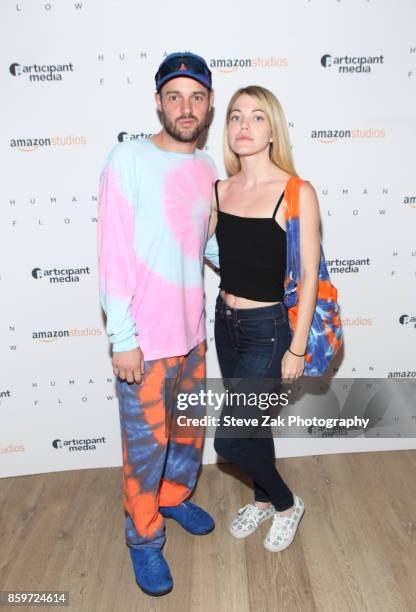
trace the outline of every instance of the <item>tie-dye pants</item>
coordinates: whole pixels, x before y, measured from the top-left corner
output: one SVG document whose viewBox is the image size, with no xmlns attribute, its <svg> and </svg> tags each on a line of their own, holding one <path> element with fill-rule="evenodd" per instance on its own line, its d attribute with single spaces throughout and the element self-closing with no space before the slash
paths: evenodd
<svg viewBox="0 0 416 612">
<path fill-rule="evenodd" d="M 203 433 L 201 428 L 183 430 L 166 428 L 165 381 L 169 379 L 169 387 L 173 385 L 176 393 L 197 393 L 205 387 L 205 341 L 190 351 L 187 355 L 149 361 L 145 361 L 145 371 L 142 383 L 138 385 L 117 380 L 117 389 L 119 401 L 123 456 L 124 506 L 126 512 L 125 533 L 128 546 L 138 548 L 145 546 L 162 547 L 165 540 L 164 520 L 159 511 L 159 506 L 176 506 L 189 497 L 194 487 L 201 461 Z M 192 416 L 201 415 L 203 407 L 192 407 Z"/>
</svg>

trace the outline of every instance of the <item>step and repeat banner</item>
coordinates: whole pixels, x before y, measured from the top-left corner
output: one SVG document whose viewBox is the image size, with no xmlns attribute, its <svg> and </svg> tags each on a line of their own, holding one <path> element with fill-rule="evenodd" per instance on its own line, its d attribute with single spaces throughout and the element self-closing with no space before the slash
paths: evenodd
<svg viewBox="0 0 416 612">
<path fill-rule="evenodd" d="M 410 0 L 391 2 L 384 0 L 293 0 L 222 2 L 215 0 L 203 7 L 180 7 L 166 0 L 148 4 L 127 0 L 3 0 L 0 7 L 1 89 L 1 232 L 0 287 L 1 291 L 0 348 L 0 476 L 121 465 L 118 408 L 103 318 L 98 300 L 96 243 L 98 178 L 107 153 L 117 143 L 151 136 L 160 129 L 154 102 L 154 73 L 165 54 L 188 49 L 205 57 L 214 75 L 215 111 L 206 146 L 224 178 L 221 140 L 226 106 L 235 89 L 252 83 L 266 86 L 278 96 L 286 112 L 298 174 L 313 183 L 320 202 L 325 253 L 334 284 L 338 287 L 346 343 L 334 375 L 346 378 L 415 378 L 416 303 L 415 298 L 416 252 L 416 180 L 414 170 L 416 63 L 416 4 Z M 414 441 L 397 427 L 392 437 L 380 439 L 280 439 L 279 456 L 414 447 Z M 208 373 L 211 378 L 219 376 L 213 339 L 213 307 L 219 279 L 209 268 L 206 272 Z M 216 461 L 211 439 L 206 441 L 204 462 Z"/>
</svg>

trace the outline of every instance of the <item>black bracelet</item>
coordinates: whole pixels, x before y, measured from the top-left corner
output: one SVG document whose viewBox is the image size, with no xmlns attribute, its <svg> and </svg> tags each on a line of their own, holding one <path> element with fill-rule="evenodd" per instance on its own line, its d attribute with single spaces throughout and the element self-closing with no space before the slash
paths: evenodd
<svg viewBox="0 0 416 612">
<path fill-rule="evenodd" d="M 293 355 L 297 357 L 304 357 L 306 354 L 306 352 L 300 355 L 295 353 L 289 348 L 287 350 Z"/>
</svg>

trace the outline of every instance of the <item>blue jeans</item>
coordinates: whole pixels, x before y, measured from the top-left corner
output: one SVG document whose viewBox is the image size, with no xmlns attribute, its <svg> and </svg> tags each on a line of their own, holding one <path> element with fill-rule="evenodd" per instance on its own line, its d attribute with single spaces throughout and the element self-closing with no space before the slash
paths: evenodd
<svg viewBox="0 0 416 612">
<path fill-rule="evenodd" d="M 217 354 L 222 376 L 227 387 L 227 379 L 251 379 L 251 381 L 265 379 L 277 381 L 272 391 L 278 390 L 281 373 L 281 360 L 290 343 L 291 338 L 286 307 L 281 303 L 275 305 L 248 309 L 234 309 L 228 307 L 219 294 L 216 302 L 215 325 L 215 338 Z M 276 468 L 273 438 L 271 428 L 262 427 L 261 438 L 254 431 L 250 437 L 224 437 L 224 431 L 218 428 L 215 436 L 214 445 L 216 452 L 236 465 L 253 480 L 255 500 L 263 502 L 271 501 L 277 511 L 283 511 L 291 507 L 294 502 L 293 495 Z"/>
</svg>

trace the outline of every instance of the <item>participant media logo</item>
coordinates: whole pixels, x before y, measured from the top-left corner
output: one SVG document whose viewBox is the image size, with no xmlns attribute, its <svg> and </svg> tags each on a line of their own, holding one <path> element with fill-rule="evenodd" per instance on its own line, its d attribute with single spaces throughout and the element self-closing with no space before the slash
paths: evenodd
<svg viewBox="0 0 416 612">
<path fill-rule="evenodd" d="M 26 138 L 14 138 L 10 139 L 10 147 L 13 149 L 25 152 L 31 152 L 43 148 L 59 146 L 78 146 L 87 144 L 87 140 L 85 136 L 67 135 L 69 136 L 40 137 Z"/>
<path fill-rule="evenodd" d="M 218 70 L 219 72 L 228 73 L 234 72 L 240 69 L 260 69 L 287 68 L 289 64 L 288 58 L 284 57 L 283 58 L 271 56 L 269 57 L 243 58 L 236 57 L 232 58 L 213 58 L 209 60 L 209 68 Z"/>
<path fill-rule="evenodd" d="M 74 67 L 72 63 L 60 64 L 35 64 L 27 65 L 14 62 L 9 67 L 10 74 L 15 77 L 26 77 L 30 82 L 57 81 L 62 81 L 66 74 L 74 71 Z"/>
<path fill-rule="evenodd" d="M 333 56 L 330 54 L 324 54 L 319 61 L 324 68 L 335 68 L 340 74 L 361 73 L 370 73 L 376 65 L 380 65 L 384 63 L 384 55 L 374 56 Z"/>
<path fill-rule="evenodd" d="M 4 391 L 0 391 L 0 399 L 11 397 L 11 393 L 10 390 L 2 390 Z"/>
<path fill-rule="evenodd" d="M 330 273 L 334 274 L 339 274 L 358 273 L 362 267 L 370 267 L 370 258 L 363 258 L 361 259 L 340 259 L 326 260 L 326 264 Z"/>
<path fill-rule="evenodd" d="M 409 314 L 404 314 L 400 316 L 399 320 L 400 324 L 406 326 L 408 325 L 416 329 L 416 316 L 408 315 Z"/>
<path fill-rule="evenodd" d="M 31 273 L 33 278 L 37 280 L 44 279 L 49 280 L 49 283 L 54 284 L 71 283 L 75 283 L 79 282 L 81 277 L 90 275 L 90 267 L 78 268 L 64 268 L 42 269 L 37 267 L 33 269 Z"/>
<path fill-rule="evenodd" d="M 132 141 L 135 140 L 144 139 L 148 139 L 152 137 L 154 133 L 147 133 L 143 132 L 139 133 L 131 133 L 123 131 L 118 134 L 117 138 L 118 142 Z"/>
<path fill-rule="evenodd" d="M 76 439 L 66 440 L 56 439 L 52 441 L 52 446 L 56 449 L 65 449 L 69 452 L 87 451 L 91 451 L 96 450 L 98 445 L 107 443 L 104 436 L 101 437 L 95 438 Z"/>
</svg>

